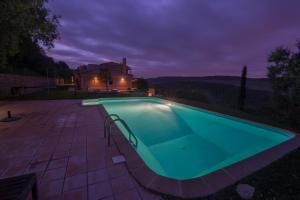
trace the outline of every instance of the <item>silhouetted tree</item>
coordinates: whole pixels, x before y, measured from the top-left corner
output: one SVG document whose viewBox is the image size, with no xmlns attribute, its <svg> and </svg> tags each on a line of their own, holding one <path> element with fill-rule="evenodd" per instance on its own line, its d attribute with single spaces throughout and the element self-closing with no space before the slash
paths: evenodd
<svg viewBox="0 0 300 200">
<path fill-rule="evenodd" d="M 244 110 L 246 95 L 246 88 L 247 72 L 247 66 L 244 66 L 242 72 L 241 77 L 240 88 L 239 103 L 239 109 L 243 111 Z"/>
<path fill-rule="evenodd" d="M 107 69 L 100 69 L 100 73 L 99 74 L 101 81 L 105 83 L 106 87 L 107 92 L 108 90 L 108 86 L 109 84 L 112 80 L 111 72 Z"/>
<path fill-rule="evenodd" d="M 48 71 L 49 77 L 62 78 L 66 80 L 70 80 L 73 73 L 67 64 L 62 61 L 57 61 L 59 62 L 54 61 L 51 57 L 48 57 L 45 53 L 43 49 L 36 44 L 30 39 L 24 39 L 22 43 L 19 48 L 19 52 L 15 56 L 8 58 L 9 68 L 0 68 L 0 73 L 11 73 L 25 75 L 33 75 L 46 76 Z"/>
<path fill-rule="evenodd" d="M 268 60 L 269 64 L 268 69 L 268 76 L 271 82 L 273 90 L 273 98 L 279 111 L 283 113 L 283 115 L 287 117 L 288 121 L 293 123 L 300 124 L 300 41 L 298 41 L 296 45 L 297 47 L 297 52 L 292 52 L 289 48 L 280 47 L 276 49 L 269 55 Z"/>
<path fill-rule="evenodd" d="M 24 41 L 30 39 L 34 44 L 38 45 L 42 45 L 49 48 L 53 46 L 53 42 L 58 36 L 57 27 L 59 23 L 59 17 L 55 15 L 50 15 L 49 10 L 45 6 L 46 0 L 36 0 L 34 1 L 30 0 L 26 1 L 22 0 L 0 0 L 0 25 L 1 29 L 0 34 L 0 67 L 5 68 L 10 65 L 7 62 L 9 58 L 13 57 L 20 52 L 20 48 Z"/>
</svg>

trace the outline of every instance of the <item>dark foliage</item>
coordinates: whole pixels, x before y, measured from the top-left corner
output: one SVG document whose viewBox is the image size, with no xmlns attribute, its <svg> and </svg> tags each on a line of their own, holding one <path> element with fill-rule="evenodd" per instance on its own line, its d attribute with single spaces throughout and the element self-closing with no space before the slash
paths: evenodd
<svg viewBox="0 0 300 200">
<path fill-rule="evenodd" d="M 47 56 L 41 46 L 47 47 L 49 48 L 53 46 L 53 42 L 58 36 L 57 28 L 58 24 L 58 17 L 55 15 L 49 15 L 50 11 L 45 7 L 46 0 L 31 1 L 11 0 L 5 0 L 0 2 L 0 63 L 0 73 L 11 73 L 25 75 L 45 76 L 68 79 L 70 80 L 73 73 L 69 68 L 67 64 L 61 61 L 55 62 L 52 58 Z"/>
<path fill-rule="evenodd" d="M 1 68 L 0 73 L 11 73 L 23 75 L 27 75 L 46 76 L 58 78 L 63 78 L 66 80 L 70 80 L 73 73 L 72 71 L 66 63 L 61 61 L 55 62 L 52 58 L 45 55 L 44 50 L 34 43 L 29 39 L 23 41 L 22 45 L 20 47 L 19 53 L 14 56 L 9 58 L 8 62 L 11 66 L 8 68 Z"/>
<path fill-rule="evenodd" d="M 139 91 L 147 91 L 148 89 L 148 84 L 147 80 L 142 78 L 140 78 L 136 79 L 133 83 L 133 87 L 137 89 Z"/>
<path fill-rule="evenodd" d="M 277 117 L 283 120 L 289 122 L 293 126 L 295 125 L 300 127 L 300 71 L 300 40 L 297 44 L 297 52 L 293 52 L 287 48 L 280 47 L 276 49 L 270 54 L 268 59 L 269 63 L 268 70 L 268 76 L 272 84 L 273 91 L 273 95 L 274 109 L 276 111 Z"/>
<path fill-rule="evenodd" d="M 0 5 L 0 67 L 5 68 L 9 67 L 8 58 L 13 57 L 20 52 L 23 44 L 24 47 L 24 40 L 30 39 L 33 43 L 44 46 L 49 48 L 53 46 L 53 41 L 59 36 L 57 31 L 57 27 L 59 23 L 59 17 L 55 15 L 50 15 L 50 11 L 45 7 L 46 0 L 25 0 L 1 0 Z"/>
<path fill-rule="evenodd" d="M 220 77 L 187 77 L 175 78 L 175 77 L 151 79 L 150 80 L 151 87 L 154 87 L 158 93 L 167 97 L 180 98 L 199 101 L 208 103 L 214 105 L 222 106 L 230 108 L 237 108 L 238 101 L 239 97 L 240 85 L 240 77 Z M 271 96 L 270 91 L 266 90 L 258 90 L 255 88 L 268 88 L 268 83 L 266 79 L 247 79 L 247 99 L 245 99 L 245 104 L 248 106 L 244 108 L 247 112 L 251 110 L 252 111 L 259 110 L 268 104 Z"/>
</svg>

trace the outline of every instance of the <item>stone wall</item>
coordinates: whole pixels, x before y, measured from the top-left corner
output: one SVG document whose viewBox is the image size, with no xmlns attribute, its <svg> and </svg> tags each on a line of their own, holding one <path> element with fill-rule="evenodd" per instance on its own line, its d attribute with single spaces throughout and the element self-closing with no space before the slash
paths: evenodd
<svg viewBox="0 0 300 200">
<path fill-rule="evenodd" d="M 45 77 L 26 76 L 10 74 L 0 74 L 0 96 L 10 96 L 15 95 L 26 94 L 30 93 L 44 89 L 48 87 L 55 87 L 55 81 L 53 78 L 49 78 L 49 80 Z"/>
</svg>

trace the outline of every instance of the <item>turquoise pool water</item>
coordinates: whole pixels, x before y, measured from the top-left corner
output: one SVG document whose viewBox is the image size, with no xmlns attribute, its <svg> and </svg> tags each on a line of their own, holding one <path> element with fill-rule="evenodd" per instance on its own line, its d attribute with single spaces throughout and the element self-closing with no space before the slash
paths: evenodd
<svg viewBox="0 0 300 200">
<path fill-rule="evenodd" d="M 201 176 L 242 160 L 281 143 L 293 137 L 291 134 L 282 130 L 215 113 L 200 109 L 171 102 L 157 98 L 110 98 L 112 99 L 87 100 L 82 103 L 86 105 L 93 104 L 102 104 L 109 114 L 118 114 L 126 122 L 138 139 L 138 143 L 137 152 L 147 165 L 154 171 L 160 175 L 180 180 L 193 178 Z M 117 123 L 124 135 L 128 138 L 128 133 L 121 125 Z"/>
</svg>

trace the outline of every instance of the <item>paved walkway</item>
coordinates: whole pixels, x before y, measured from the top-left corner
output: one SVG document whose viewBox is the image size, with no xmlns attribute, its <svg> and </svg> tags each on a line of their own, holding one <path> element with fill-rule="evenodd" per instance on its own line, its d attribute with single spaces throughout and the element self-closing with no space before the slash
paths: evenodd
<svg viewBox="0 0 300 200">
<path fill-rule="evenodd" d="M 118 154 L 117 150 L 114 146 L 110 147 L 106 147 L 103 135 L 103 117 L 99 110 L 95 107 L 82 107 L 79 100 L 55 100 L 51 101 L 28 101 L 5 104 L 0 105 L 0 118 L 4 117 L 6 111 L 11 110 L 13 114 L 17 114 L 22 116 L 21 120 L 14 122 L 6 123 L 0 122 L 0 178 L 8 177 L 33 172 L 37 173 L 38 177 L 38 186 L 41 199 L 82 199 L 133 200 L 137 199 L 146 200 L 157 200 L 162 198 L 145 190 L 136 183 L 128 172 L 124 164 L 113 165 L 111 161 L 111 157 Z"/>
</svg>

